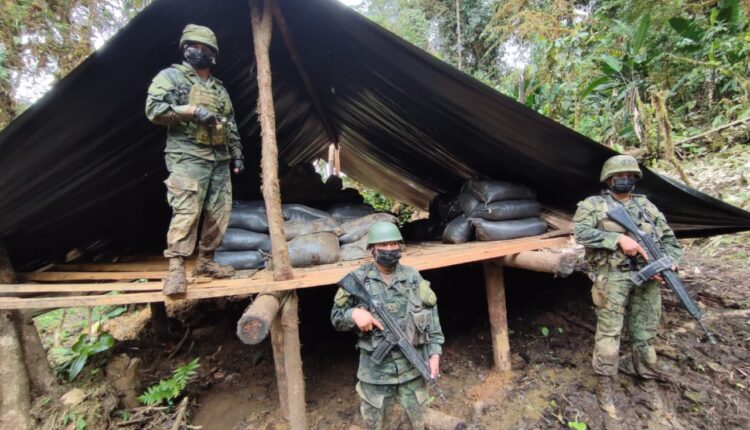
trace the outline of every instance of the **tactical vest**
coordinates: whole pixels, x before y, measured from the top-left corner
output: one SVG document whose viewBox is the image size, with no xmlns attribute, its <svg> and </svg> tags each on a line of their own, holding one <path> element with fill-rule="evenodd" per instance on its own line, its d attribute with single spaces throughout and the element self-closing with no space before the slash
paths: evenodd
<svg viewBox="0 0 750 430">
<path fill-rule="evenodd" d="M 223 122 L 211 127 L 190 122 L 187 126 L 198 144 L 218 146 L 227 144 L 229 130 L 226 124 L 231 114 L 231 104 L 228 94 L 219 80 L 213 77 L 204 83 L 187 65 L 173 64 L 168 75 L 177 89 L 178 97 L 176 104 L 181 105 L 189 104 L 203 107 L 221 117 Z M 215 81 L 212 88 L 211 81 Z"/>
<path fill-rule="evenodd" d="M 364 283 L 371 297 L 392 314 L 414 346 L 418 347 L 428 343 L 432 319 L 432 312 L 430 308 L 435 303 L 426 303 L 420 295 L 419 277 L 414 273 L 409 273 L 405 283 L 407 296 L 405 303 L 399 303 L 405 299 L 402 295 L 387 294 L 386 288 L 380 283 L 371 283 L 369 279 L 365 278 Z M 383 332 L 379 330 L 375 330 L 368 332 L 359 332 L 358 347 L 370 351 L 374 351 L 383 339 Z M 354 274 L 361 278 L 367 275 L 374 267 L 369 264 L 363 274 Z M 367 310 L 374 314 L 374 310 Z M 394 351 L 398 351 L 397 347 Z"/>
<path fill-rule="evenodd" d="M 639 228 L 649 235 L 656 233 L 657 239 L 663 235 L 663 231 L 657 225 L 656 220 L 659 215 L 658 211 L 647 199 L 644 195 L 636 194 L 630 195 L 638 210 L 637 216 L 627 211 Z M 586 247 L 585 252 L 585 259 L 591 269 L 596 269 L 606 265 L 611 269 L 619 267 L 626 268 L 631 260 L 622 251 L 619 247 L 614 251 L 603 249 Z M 617 202 L 609 193 L 605 192 L 595 197 L 596 217 L 598 221 L 596 227 L 599 230 L 624 234 L 634 239 L 633 235 L 629 233 L 618 223 L 608 218 L 606 214 L 609 209 L 615 205 L 623 205 Z M 643 266 L 645 263 L 640 255 L 635 262 L 637 266 Z"/>
</svg>

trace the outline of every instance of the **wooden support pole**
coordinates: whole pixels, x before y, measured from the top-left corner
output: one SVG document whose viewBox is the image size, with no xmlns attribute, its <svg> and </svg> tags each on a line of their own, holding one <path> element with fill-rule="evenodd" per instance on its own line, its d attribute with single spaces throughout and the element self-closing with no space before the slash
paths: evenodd
<svg viewBox="0 0 750 430">
<path fill-rule="evenodd" d="M 335 176 L 339 177 L 341 174 L 340 150 L 340 145 L 335 145 L 334 154 L 334 164 Z"/>
<path fill-rule="evenodd" d="M 484 262 L 483 267 L 485 283 L 493 349 L 493 360 L 494 366 L 497 371 L 511 371 L 509 340 L 505 294 L 504 272 L 502 267 L 490 262 Z"/>
<path fill-rule="evenodd" d="M 282 417 L 288 421 L 290 420 L 289 411 L 289 398 L 288 381 L 284 359 L 284 342 L 282 324 L 280 315 L 276 314 L 273 318 L 271 329 L 271 339 L 274 362 L 281 413 Z"/>
<path fill-rule="evenodd" d="M 332 142 L 329 146 L 328 151 L 328 175 L 331 176 L 335 176 L 335 146 Z"/>
<path fill-rule="evenodd" d="M 263 0 L 263 9 L 259 4 L 260 0 L 250 0 L 254 48 L 257 68 L 258 92 L 258 116 L 261 127 L 262 147 L 262 190 L 269 226 L 269 233 L 272 245 L 273 271 L 275 281 L 286 280 L 293 277 L 288 255 L 288 250 L 284 232 L 284 226 L 278 174 L 278 147 L 277 147 L 270 58 L 269 52 L 272 33 L 271 0 Z"/>
<path fill-rule="evenodd" d="M 570 275 L 576 270 L 577 262 L 577 256 L 573 253 L 556 253 L 545 251 L 528 251 L 502 257 L 494 261 L 503 266 L 518 268 L 533 271 L 553 274 L 564 277 Z"/>
<path fill-rule="evenodd" d="M 149 304 L 151 314 L 150 319 L 152 331 L 155 337 L 162 340 L 167 339 L 169 336 L 168 324 L 169 324 L 165 303 L 161 302 L 153 302 Z"/>
<path fill-rule="evenodd" d="M 263 4 L 261 9 L 260 0 L 250 0 L 251 17 L 258 83 L 258 114 L 261 127 L 262 147 L 262 190 L 268 218 L 272 250 L 273 276 L 274 281 L 285 281 L 293 278 L 284 231 L 278 174 L 278 149 L 276 140 L 275 117 L 273 102 L 270 56 L 269 52 L 272 33 L 272 15 L 276 6 L 269 0 L 262 0 Z M 285 396 L 287 400 L 287 416 L 291 430 L 304 430 L 307 426 L 305 413 L 304 382 L 302 373 L 297 313 L 298 309 L 296 292 L 291 291 L 283 302 L 280 316 L 281 342 L 283 349 L 278 347 L 278 337 L 274 347 L 274 359 L 277 371 L 280 396 Z M 280 10 L 276 10 L 277 22 L 284 24 Z M 324 122 L 323 111 L 318 110 Z M 280 372 L 280 363 L 283 363 L 283 372 Z M 292 53 L 293 61 L 298 55 Z M 282 414 L 284 411 L 284 402 L 282 401 Z M 311 84 L 305 83 L 309 90 Z"/>
<path fill-rule="evenodd" d="M 30 415 L 31 395 L 31 384 L 24 360 L 22 340 L 17 327 L 20 312 L 16 310 L 0 310 L 0 428 L 19 430 L 31 429 L 33 423 Z M 13 282 L 15 278 L 11 263 L 6 250 L 0 242 L 0 282 L 7 283 Z"/>
</svg>

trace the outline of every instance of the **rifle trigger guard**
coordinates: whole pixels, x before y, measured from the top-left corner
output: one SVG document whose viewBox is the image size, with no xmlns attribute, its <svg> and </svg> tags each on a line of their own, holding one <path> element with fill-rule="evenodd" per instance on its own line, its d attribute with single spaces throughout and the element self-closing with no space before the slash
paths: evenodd
<svg viewBox="0 0 750 430">
<path fill-rule="evenodd" d="M 639 271 L 631 276 L 631 280 L 636 286 L 640 286 L 657 274 L 665 270 L 671 269 L 673 264 L 671 259 L 668 257 L 663 257 L 653 262 L 648 264 Z"/>
</svg>

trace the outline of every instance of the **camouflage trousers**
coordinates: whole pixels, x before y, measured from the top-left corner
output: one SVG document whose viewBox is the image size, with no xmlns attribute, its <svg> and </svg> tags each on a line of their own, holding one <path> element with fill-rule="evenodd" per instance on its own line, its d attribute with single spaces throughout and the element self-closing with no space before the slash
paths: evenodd
<svg viewBox="0 0 750 430">
<path fill-rule="evenodd" d="M 361 399 L 360 411 L 362 415 L 366 430 L 383 430 L 386 415 L 391 416 L 390 411 L 394 404 L 394 400 L 398 401 L 408 417 L 413 429 L 420 430 L 425 430 L 426 402 L 428 397 L 427 386 L 423 378 L 419 378 L 400 384 L 389 384 L 379 385 L 366 383 L 361 381 L 357 383 L 356 390 Z"/>
<path fill-rule="evenodd" d="M 228 225 L 232 203 L 229 161 L 212 161 L 181 153 L 166 153 L 166 165 L 170 174 L 165 183 L 167 187 L 167 200 L 173 212 L 167 236 L 167 248 L 164 252 L 164 257 L 190 256 L 193 252 L 197 241 L 199 222 L 202 214 L 203 218 L 199 246 L 200 251 L 212 252 L 221 244 Z"/>
<path fill-rule="evenodd" d="M 656 363 L 657 358 L 653 343 L 656 337 L 657 329 L 661 314 L 661 296 L 659 282 L 649 281 L 637 287 L 628 279 L 633 272 L 606 269 L 597 272 L 592 289 L 592 299 L 596 307 L 597 323 L 593 356 L 593 369 L 598 375 L 612 376 L 616 375 L 619 367 L 619 354 L 622 329 L 626 319 L 633 344 L 633 358 L 635 369 L 638 373 L 645 377 Z"/>
</svg>

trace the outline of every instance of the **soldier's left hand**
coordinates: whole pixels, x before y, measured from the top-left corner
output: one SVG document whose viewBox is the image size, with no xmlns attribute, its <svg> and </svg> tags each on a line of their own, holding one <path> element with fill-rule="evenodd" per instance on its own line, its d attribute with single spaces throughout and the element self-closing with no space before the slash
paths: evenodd
<svg viewBox="0 0 750 430">
<path fill-rule="evenodd" d="M 244 159 L 241 155 L 240 157 L 232 158 L 231 163 L 232 170 L 235 175 L 238 175 L 243 172 L 245 168 L 244 163 Z"/>
<path fill-rule="evenodd" d="M 439 365 L 440 359 L 440 355 L 436 354 L 433 354 L 429 359 L 429 365 L 431 376 L 433 379 L 437 378 L 440 374 Z"/>
</svg>

